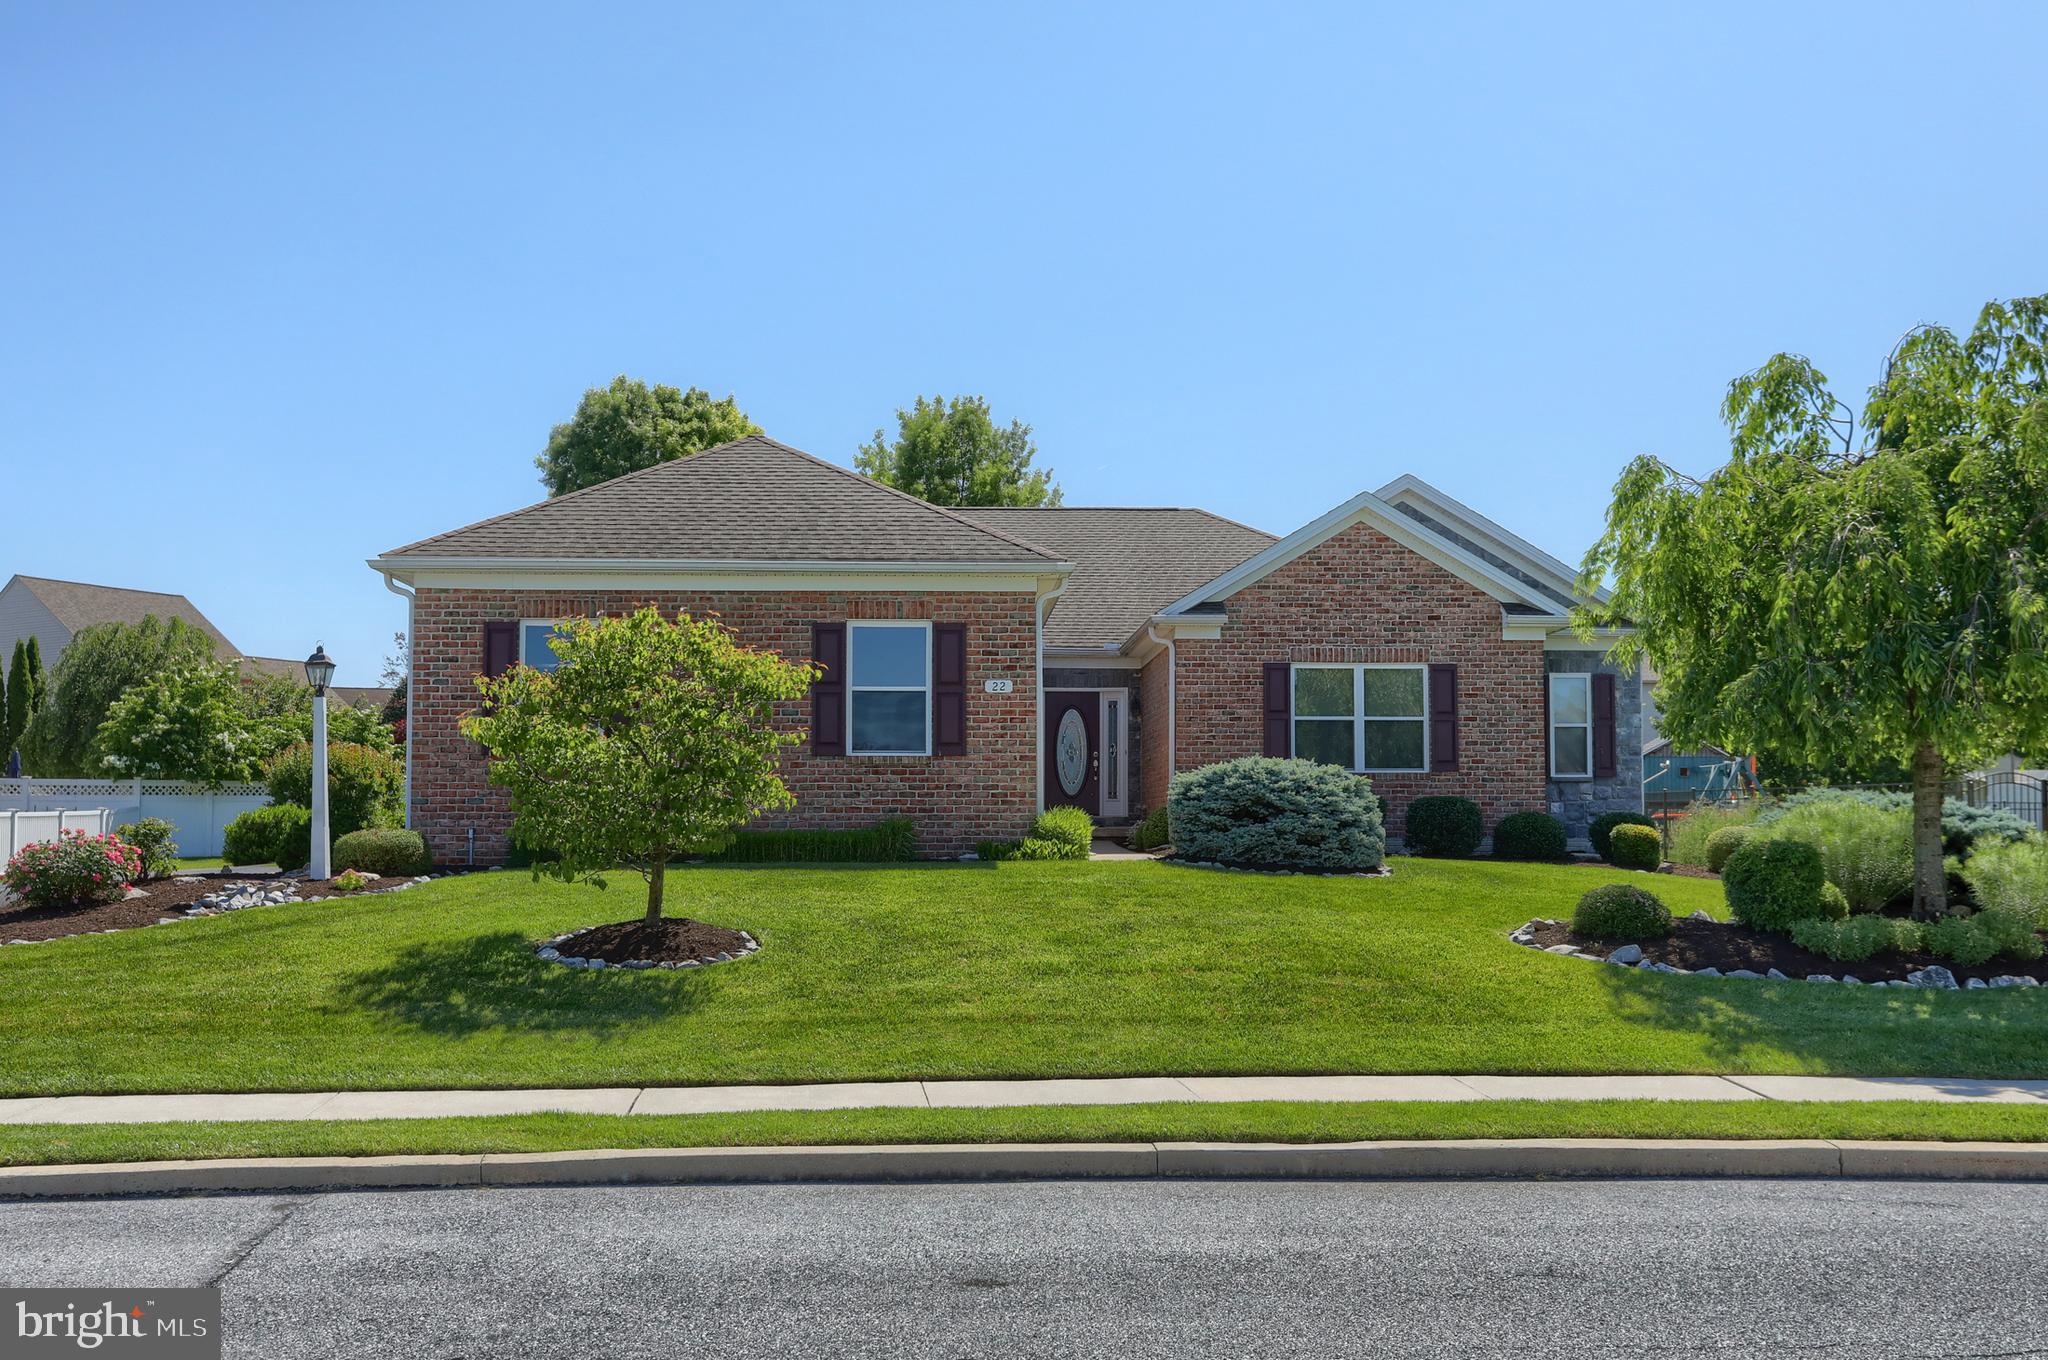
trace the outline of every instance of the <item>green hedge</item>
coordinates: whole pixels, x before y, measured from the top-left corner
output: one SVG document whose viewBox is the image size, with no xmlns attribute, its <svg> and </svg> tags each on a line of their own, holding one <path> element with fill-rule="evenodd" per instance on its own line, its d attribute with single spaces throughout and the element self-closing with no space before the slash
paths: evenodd
<svg viewBox="0 0 2048 1360">
<path fill-rule="evenodd" d="M 1500 858 L 1523 860 L 1561 860 L 1567 857 L 1567 839 L 1564 826 L 1559 819 L 1545 812 L 1530 811 L 1510 814 L 1502 818 L 1494 833 L 1493 854 Z"/>
<path fill-rule="evenodd" d="M 1477 849 L 1484 837 L 1483 814 L 1478 804 L 1471 799 L 1452 795 L 1432 795 L 1417 798 L 1408 805 L 1403 839 L 1407 850 L 1420 855 L 1467 856 Z"/>
<path fill-rule="evenodd" d="M 730 846 L 706 859 L 723 863 L 877 863 L 910 861 L 916 857 L 916 832 L 914 823 L 908 818 L 889 818 L 869 828 L 838 830 L 799 829 L 785 830 L 741 830 Z"/>
<path fill-rule="evenodd" d="M 428 873 L 432 866 L 429 853 L 422 837 L 414 831 L 388 828 L 375 828 L 356 831 L 340 837 L 334 844 L 332 854 L 333 868 L 337 871 L 352 869 L 381 876 L 413 876 Z"/>
<path fill-rule="evenodd" d="M 286 870 L 307 866 L 310 859 L 311 815 L 309 809 L 290 803 L 277 803 L 243 813 L 230 821 L 224 829 L 224 860 L 231 866 L 273 863 Z"/>
</svg>

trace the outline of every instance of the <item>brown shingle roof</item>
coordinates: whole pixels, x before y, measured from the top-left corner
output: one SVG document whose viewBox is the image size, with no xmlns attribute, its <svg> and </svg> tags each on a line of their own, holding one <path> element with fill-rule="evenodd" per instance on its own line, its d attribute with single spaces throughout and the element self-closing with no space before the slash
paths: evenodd
<svg viewBox="0 0 2048 1360">
<path fill-rule="evenodd" d="M 390 551 L 385 558 L 526 558 L 641 561 L 790 561 L 1016 563 L 1062 561 L 1043 548 L 762 436 L 749 436 Z"/>
<path fill-rule="evenodd" d="M 218 657 L 229 658 L 239 655 L 238 649 L 183 595 L 16 575 L 14 579 L 24 586 L 73 634 L 91 625 L 114 622 L 134 624 L 151 615 L 163 620 L 178 619 L 213 639 Z"/>
<path fill-rule="evenodd" d="M 1045 639 L 1053 647 L 1113 647 L 1123 644 L 1163 607 L 1275 543 L 1271 535 L 1202 510 L 1174 508 L 1058 508 L 970 508 L 961 512 L 993 528 L 1043 545 L 1075 564 L 1066 593 L 1055 603 Z"/>
</svg>

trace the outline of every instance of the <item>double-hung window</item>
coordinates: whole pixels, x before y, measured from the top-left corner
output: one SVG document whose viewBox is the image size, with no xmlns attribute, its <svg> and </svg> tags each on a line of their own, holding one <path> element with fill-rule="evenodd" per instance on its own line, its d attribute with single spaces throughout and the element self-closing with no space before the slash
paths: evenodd
<svg viewBox="0 0 2048 1360">
<path fill-rule="evenodd" d="M 853 622 L 847 624 L 847 660 L 850 752 L 857 755 L 925 756 L 930 754 L 932 637 L 929 622 Z"/>
<path fill-rule="evenodd" d="M 532 669 L 551 672 L 559 668 L 560 661 L 548 643 L 558 630 L 558 620 L 522 620 L 520 625 L 519 644 L 519 663 Z"/>
<path fill-rule="evenodd" d="M 1301 665 L 1292 667 L 1293 755 L 1361 772 L 1423 772 L 1427 771 L 1426 667 L 1421 665 Z"/>
<path fill-rule="evenodd" d="M 1553 778 L 1590 778 L 1592 773 L 1592 676 L 1585 673 L 1554 673 L 1548 677 L 1550 773 Z"/>
</svg>

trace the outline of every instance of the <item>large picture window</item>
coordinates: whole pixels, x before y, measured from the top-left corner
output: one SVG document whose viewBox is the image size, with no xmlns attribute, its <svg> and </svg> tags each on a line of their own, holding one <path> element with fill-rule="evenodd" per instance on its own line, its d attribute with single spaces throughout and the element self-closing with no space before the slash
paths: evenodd
<svg viewBox="0 0 2048 1360">
<path fill-rule="evenodd" d="M 1298 665 L 1293 668 L 1293 752 L 1296 757 L 1332 764 L 1357 772 L 1423 772 L 1427 770 L 1426 667 L 1421 665 Z"/>
<path fill-rule="evenodd" d="M 856 755 L 930 755 L 932 641 L 928 622 L 850 622 L 847 627 L 850 752 Z"/>
<path fill-rule="evenodd" d="M 1592 714 L 1591 675 L 1582 673 L 1557 673 L 1549 676 L 1550 771 L 1553 778 L 1590 778 L 1592 771 Z"/>
</svg>

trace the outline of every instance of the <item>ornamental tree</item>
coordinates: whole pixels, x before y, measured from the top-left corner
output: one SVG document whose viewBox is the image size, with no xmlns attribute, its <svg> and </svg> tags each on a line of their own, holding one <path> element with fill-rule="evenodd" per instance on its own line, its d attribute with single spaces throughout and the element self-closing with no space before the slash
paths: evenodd
<svg viewBox="0 0 2048 1360">
<path fill-rule="evenodd" d="M 87 765 L 121 777 L 186 780 L 209 787 L 249 777 L 256 761 L 269 752 L 259 748 L 259 735 L 246 710 L 234 662 L 186 664 L 145 677 L 116 699 L 88 748 Z"/>
<path fill-rule="evenodd" d="M 536 463 L 551 498 L 762 431 L 730 396 L 718 400 L 694 386 L 686 391 L 662 384 L 654 386 L 620 375 L 608 387 L 587 389 L 571 421 L 555 426 Z"/>
<path fill-rule="evenodd" d="M 1617 482 L 1605 533 L 1583 562 L 1582 587 L 1613 577 L 1609 601 L 1576 611 L 1581 628 L 1630 620 L 1639 629 L 1614 647 L 1624 664 L 1646 654 L 1659 672 L 1664 732 L 1682 747 L 1708 742 L 1735 750 L 1779 750 L 1813 766 L 1894 758 L 1909 766 L 1913 793 L 1914 913 L 1925 918 L 1948 912 L 1939 818 L 1946 770 L 2048 741 L 2048 624 L 2043 575 L 2048 553 L 2048 295 L 1988 304 L 1966 338 L 1932 325 L 1911 331 L 1894 350 L 1858 422 L 1807 359 L 1783 353 L 1731 384 L 1722 411 L 1733 437 L 1730 462 L 1698 481 L 1649 456 L 1633 460 Z"/>
<path fill-rule="evenodd" d="M 803 732 L 774 728 L 775 707 L 806 695 L 816 668 L 742 646 L 720 622 L 681 615 L 671 623 L 650 605 L 630 616 L 569 621 L 549 641 L 560 665 L 552 673 L 518 665 L 497 678 L 478 677 L 484 708 L 461 723 L 464 733 L 491 752 L 490 781 L 510 789 L 517 844 L 559 856 L 534 872 L 604 886 L 604 871 L 628 866 L 647 880 L 646 922 L 661 920 L 666 866 L 676 860 L 725 848 L 737 829 L 763 810 L 795 803 L 777 772 L 780 749 L 802 742 Z"/>
<path fill-rule="evenodd" d="M 96 772 L 88 749 L 118 699 L 131 688 L 161 673 L 204 665 L 214 660 L 213 638 L 179 619 L 145 615 L 138 623 L 110 622 L 81 628 L 60 656 L 21 743 L 24 766 L 42 777 L 86 776 Z"/>
<path fill-rule="evenodd" d="M 1059 505 L 1063 494 L 1047 470 L 1030 467 L 1036 452 L 1029 426 L 1013 420 L 1006 429 L 995 425 L 985 397 L 919 398 L 911 410 L 898 410 L 899 434 L 891 443 L 878 428 L 872 441 L 856 453 L 858 471 L 932 503 L 945 506 L 1030 507 Z"/>
</svg>

